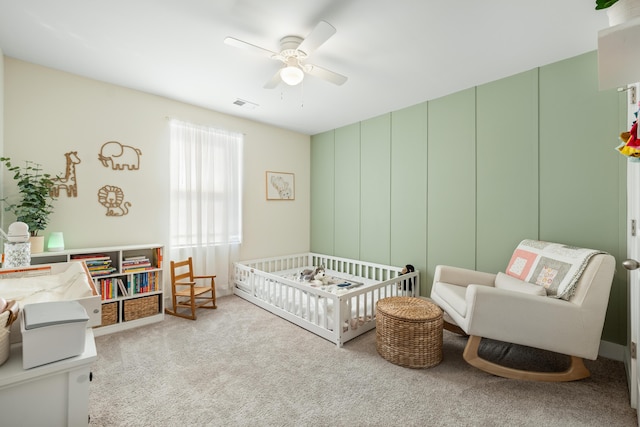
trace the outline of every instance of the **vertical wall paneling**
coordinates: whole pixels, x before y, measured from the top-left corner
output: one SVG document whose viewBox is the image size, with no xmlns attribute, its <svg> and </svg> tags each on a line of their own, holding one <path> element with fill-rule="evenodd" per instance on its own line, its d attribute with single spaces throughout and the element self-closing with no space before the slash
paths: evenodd
<svg viewBox="0 0 640 427">
<path fill-rule="evenodd" d="M 428 284 L 431 285 L 435 266 L 439 264 L 452 265 L 465 268 L 475 269 L 476 230 L 475 226 L 476 212 L 476 169 L 475 134 L 476 130 L 475 115 L 475 89 L 469 89 L 429 102 L 428 190 Z"/>
<path fill-rule="evenodd" d="M 329 162 L 326 150 L 321 150 L 321 159 L 312 159 L 312 181 L 318 179 L 314 168 L 321 167 L 335 174 L 335 209 L 317 205 L 331 203 L 322 184 L 312 182 L 312 249 L 331 254 L 328 242 L 335 236 L 342 256 L 353 250 L 352 241 L 360 241 L 360 259 L 372 260 L 385 257 L 378 247 L 369 248 L 369 239 L 390 239 L 389 263 L 401 266 L 410 262 L 421 270 L 422 296 L 429 294 L 436 264 L 447 264 L 491 272 L 504 271 L 515 246 L 524 238 L 534 238 L 603 249 L 623 261 L 626 250 L 626 161 L 616 150 L 619 133 L 625 130 L 626 107 L 615 90 L 600 92 L 597 87 L 596 53 L 592 52 L 391 113 L 390 170 L 372 178 L 376 168 L 385 166 L 378 154 L 383 146 L 385 116 L 362 123 L 362 146 L 358 155 L 355 145 L 360 124 L 336 130 L 336 159 Z M 620 266 L 616 273 L 602 340 L 626 345 L 627 284 L 625 271 Z M 385 186 L 381 182 L 385 173 L 390 175 L 388 211 L 369 215 L 372 189 Z M 390 230 L 381 229 L 381 236 L 370 236 L 372 223 L 388 214 Z M 312 157 L 319 151 L 315 144 L 328 136 L 323 134 L 312 138 Z M 351 213 L 359 208 L 353 197 L 362 202 L 361 214 L 354 218 Z"/>
<path fill-rule="evenodd" d="M 476 266 L 478 270 L 492 272 L 504 271 L 515 246 L 524 238 L 538 239 L 538 70 L 536 69 L 477 87 L 477 127 L 476 131 L 477 153 L 477 251 Z"/>
<path fill-rule="evenodd" d="M 336 256 L 358 259 L 360 258 L 360 176 L 361 172 L 360 167 L 361 158 L 360 145 L 360 123 L 343 127 L 335 130 L 335 180 L 334 185 L 335 197 L 334 252 Z"/>
<path fill-rule="evenodd" d="M 391 165 L 390 161 L 391 149 L 391 113 L 361 122 L 361 190 L 360 194 L 361 206 L 360 237 L 360 259 L 385 264 L 390 263 L 390 173 Z"/>
<path fill-rule="evenodd" d="M 625 111 L 621 111 L 620 96 L 615 90 L 598 91 L 597 58 L 593 52 L 545 66 L 540 71 L 540 239 L 599 249 L 612 253 L 620 262 L 625 254 L 620 252 L 619 212 L 626 209 L 626 203 L 617 190 L 619 186 L 626 187 L 626 181 L 620 182 L 620 155 L 614 148 L 619 145 L 620 117 L 625 115 Z M 622 302 L 626 303 L 626 275 L 619 267 L 619 274 L 625 278 L 615 280 L 611 295 L 605 333 L 609 336 L 615 336 L 615 342 L 625 342 L 626 336 L 618 335 L 625 330 L 626 314 L 620 307 Z M 585 141 L 595 141 L 585 149 Z"/>
<path fill-rule="evenodd" d="M 428 295 L 427 264 L 427 153 L 428 105 L 426 102 L 391 113 L 391 157 L 390 260 L 391 264 L 399 266 L 410 264 L 421 272 L 422 295 Z"/>
<path fill-rule="evenodd" d="M 311 165 L 310 202 L 311 206 L 310 213 L 311 251 L 320 253 L 334 255 L 334 249 L 334 166 L 334 142 L 335 132 L 334 130 L 315 135 L 311 139 Z"/>
</svg>

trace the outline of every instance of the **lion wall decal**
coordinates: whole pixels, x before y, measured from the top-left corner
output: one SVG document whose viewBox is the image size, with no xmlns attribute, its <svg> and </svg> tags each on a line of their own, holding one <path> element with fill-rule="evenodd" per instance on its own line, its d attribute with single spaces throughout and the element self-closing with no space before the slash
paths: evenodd
<svg viewBox="0 0 640 427">
<path fill-rule="evenodd" d="M 124 202 L 124 193 L 121 188 L 109 185 L 106 185 L 98 190 L 98 200 L 100 204 L 107 208 L 106 216 L 123 216 L 128 214 L 131 206 L 131 202 Z"/>
</svg>

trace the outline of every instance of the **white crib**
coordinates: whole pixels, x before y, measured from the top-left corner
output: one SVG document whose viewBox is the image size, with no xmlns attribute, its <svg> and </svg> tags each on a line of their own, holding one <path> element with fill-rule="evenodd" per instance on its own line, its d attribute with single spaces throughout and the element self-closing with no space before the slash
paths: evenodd
<svg viewBox="0 0 640 427">
<path fill-rule="evenodd" d="M 346 342 L 374 328 L 375 324 L 375 303 L 380 299 L 392 296 L 420 296 L 419 271 L 402 274 L 402 268 L 313 253 L 306 253 L 238 262 L 234 263 L 234 294 L 263 308 L 336 344 L 340 347 Z M 328 283 L 317 284 L 301 279 L 301 271 L 324 265 Z"/>
</svg>

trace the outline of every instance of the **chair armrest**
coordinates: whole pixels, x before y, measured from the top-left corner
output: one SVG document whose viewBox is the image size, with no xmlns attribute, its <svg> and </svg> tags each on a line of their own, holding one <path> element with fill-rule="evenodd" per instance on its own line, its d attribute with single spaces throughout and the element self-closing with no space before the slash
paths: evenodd
<svg viewBox="0 0 640 427">
<path fill-rule="evenodd" d="M 174 285 L 179 286 L 195 286 L 196 283 L 194 282 L 174 282 Z"/>
<path fill-rule="evenodd" d="M 216 275 L 204 275 L 200 276 L 193 276 L 194 279 L 203 279 L 210 278 L 212 279 L 216 277 Z"/>
<path fill-rule="evenodd" d="M 437 265 L 434 274 L 434 282 L 441 282 L 463 286 L 467 286 L 471 284 L 476 284 L 490 286 L 494 286 L 496 274 L 483 272 L 457 267 L 442 265 Z"/>
<path fill-rule="evenodd" d="M 469 334 L 483 337 L 591 359 L 595 359 L 597 355 L 602 329 L 584 327 L 594 322 L 586 318 L 595 314 L 569 301 L 483 286 L 470 285 L 467 290 L 466 297 Z"/>
</svg>

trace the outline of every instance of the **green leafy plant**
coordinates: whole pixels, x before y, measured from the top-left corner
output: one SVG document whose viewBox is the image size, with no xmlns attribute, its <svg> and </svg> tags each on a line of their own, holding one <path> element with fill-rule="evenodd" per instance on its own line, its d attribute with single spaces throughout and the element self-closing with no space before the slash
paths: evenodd
<svg viewBox="0 0 640 427">
<path fill-rule="evenodd" d="M 9 203 L 6 197 L 0 200 L 7 204 L 4 211 L 9 211 L 15 214 L 17 220 L 26 223 L 29 227 L 30 236 L 37 236 L 39 232 L 45 229 L 49 221 L 49 217 L 53 212 L 53 206 L 52 202 L 56 199 L 51 196 L 50 189 L 53 183 L 50 174 L 43 173 L 40 164 L 29 161 L 26 161 L 25 167 L 14 166 L 9 157 L 0 157 L 0 162 L 3 162 L 9 171 L 13 173 L 13 179 L 17 182 L 20 199 L 17 203 Z"/>
<path fill-rule="evenodd" d="M 595 9 L 598 10 L 605 9 L 611 6 L 617 2 L 619 0 L 596 0 L 596 5 Z"/>
</svg>

